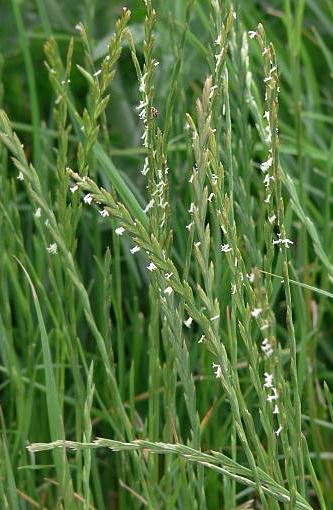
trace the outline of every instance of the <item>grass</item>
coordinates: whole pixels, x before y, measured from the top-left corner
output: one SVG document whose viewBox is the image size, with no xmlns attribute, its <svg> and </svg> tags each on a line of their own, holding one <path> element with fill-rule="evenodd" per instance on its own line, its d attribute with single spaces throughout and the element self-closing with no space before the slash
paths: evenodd
<svg viewBox="0 0 333 510">
<path fill-rule="evenodd" d="M 68 6 L 59 2 L 19 4 L 13 0 L 4 9 L 0 82 L 0 226 L 0 392 L 0 507 L 6 509 L 212 509 L 331 509 L 333 504 L 332 429 L 333 358 L 330 347 L 332 313 L 332 150 L 333 97 L 331 92 L 333 11 L 329 1 L 239 2 L 198 0 L 133 2 L 131 10 L 101 0 Z"/>
</svg>

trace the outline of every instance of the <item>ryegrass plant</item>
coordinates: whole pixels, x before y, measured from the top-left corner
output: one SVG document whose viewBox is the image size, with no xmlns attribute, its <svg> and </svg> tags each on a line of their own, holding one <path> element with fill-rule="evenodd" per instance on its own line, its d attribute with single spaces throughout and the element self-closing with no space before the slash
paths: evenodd
<svg viewBox="0 0 333 510">
<path fill-rule="evenodd" d="M 55 23 L 40 0 L 35 5 L 44 44 L 48 105 L 45 123 L 32 46 L 33 34 L 27 29 L 20 4 L 11 2 L 28 85 L 32 120 L 26 124 L 12 116 L 6 81 L 0 89 L 0 140 L 1 210 L 0 289 L 1 431 L 0 508 L 87 509 L 129 508 L 202 509 L 329 509 L 333 502 L 332 435 L 332 355 L 329 349 L 333 267 L 331 257 L 331 189 L 333 154 L 330 134 L 333 98 L 326 81 L 331 79 L 322 63 L 331 68 L 333 12 L 329 2 L 276 2 L 275 8 L 221 0 L 145 1 L 131 9 L 121 8 L 108 41 L 96 42 L 94 23 L 104 2 L 83 2 L 81 20 L 71 29 L 59 5 L 53 5 Z"/>
</svg>

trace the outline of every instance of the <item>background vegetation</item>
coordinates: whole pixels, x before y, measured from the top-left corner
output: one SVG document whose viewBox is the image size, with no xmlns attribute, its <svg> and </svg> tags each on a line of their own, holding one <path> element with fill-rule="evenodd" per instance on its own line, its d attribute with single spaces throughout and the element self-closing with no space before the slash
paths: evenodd
<svg viewBox="0 0 333 510">
<path fill-rule="evenodd" d="M 0 126 L 0 388 L 0 507 L 6 509 L 214 509 L 333 509 L 332 428 L 333 355 L 332 348 L 332 245 L 333 3 L 329 0 L 264 1 L 178 0 L 132 1 L 127 10 L 119 1 L 8 0 L 1 5 Z"/>
</svg>

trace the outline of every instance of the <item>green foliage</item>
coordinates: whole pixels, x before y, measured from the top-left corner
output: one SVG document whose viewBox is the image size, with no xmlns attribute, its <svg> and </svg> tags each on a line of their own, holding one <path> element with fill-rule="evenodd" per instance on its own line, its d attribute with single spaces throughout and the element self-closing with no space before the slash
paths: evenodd
<svg viewBox="0 0 333 510">
<path fill-rule="evenodd" d="M 0 371 L 1 375 L 0 506 L 5 509 L 192 509 L 329 509 L 333 504 L 332 431 L 333 358 L 330 347 L 332 309 L 332 181 L 333 147 L 330 129 L 333 122 L 332 65 L 333 10 L 329 2 L 293 1 L 258 2 L 206 0 L 132 2 L 131 10 L 102 0 L 68 3 L 51 0 L 21 3 L 13 0 L 3 7 L 0 72 Z"/>
</svg>

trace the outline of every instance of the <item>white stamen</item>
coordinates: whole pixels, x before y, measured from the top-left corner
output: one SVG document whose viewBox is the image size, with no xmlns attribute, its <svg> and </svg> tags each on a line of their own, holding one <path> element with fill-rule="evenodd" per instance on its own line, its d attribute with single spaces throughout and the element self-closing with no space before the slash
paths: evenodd
<svg viewBox="0 0 333 510">
<path fill-rule="evenodd" d="M 214 369 L 217 369 L 214 372 L 214 373 L 217 379 L 218 378 L 222 378 L 222 372 L 221 365 L 219 364 L 217 364 L 213 362 L 212 365 Z"/>
<path fill-rule="evenodd" d="M 195 207 L 194 203 L 191 203 L 190 207 L 188 211 L 190 214 L 193 214 Z"/>
<path fill-rule="evenodd" d="M 267 172 L 272 165 L 273 161 L 272 157 L 269 158 L 269 159 L 261 164 L 260 167 L 263 173 Z"/>
<path fill-rule="evenodd" d="M 270 374 L 266 372 L 265 371 L 264 376 L 265 380 L 264 387 L 269 388 L 273 388 L 273 374 Z"/>
<path fill-rule="evenodd" d="M 188 317 L 188 319 L 184 321 L 184 325 L 188 328 L 190 328 L 193 320 L 192 317 Z"/>
<path fill-rule="evenodd" d="M 280 434 L 282 430 L 282 429 L 281 425 L 278 429 L 278 430 L 275 431 L 275 435 L 278 437 Z"/>
<path fill-rule="evenodd" d="M 219 34 L 219 35 L 215 41 L 214 41 L 216 45 L 220 46 L 222 42 L 221 34 Z"/>
<path fill-rule="evenodd" d="M 278 400 L 278 394 L 276 389 L 274 386 L 271 388 L 273 393 L 267 397 L 267 401 L 269 402 L 273 401 Z"/>
<path fill-rule="evenodd" d="M 118 236 L 124 235 L 123 234 L 125 231 L 124 227 L 121 226 L 115 229 L 115 234 Z"/>
<path fill-rule="evenodd" d="M 280 244 L 284 244 L 286 248 L 289 248 L 291 246 L 288 246 L 294 244 L 293 241 L 290 240 L 286 238 L 282 239 L 281 238 L 276 240 L 273 239 L 272 244 L 275 245 Z"/>
<path fill-rule="evenodd" d="M 270 183 L 270 181 L 274 181 L 275 179 L 275 177 L 273 176 L 271 176 L 268 174 L 267 173 L 263 181 L 263 182 L 266 188 L 268 188 Z"/>
<path fill-rule="evenodd" d="M 221 251 L 226 253 L 231 251 L 233 249 L 229 246 L 228 242 L 227 244 L 221 244 Z"/>
<path fill-rule="evenodd" d="M 273 350 L 271 344 L 269 343 L 267 338 L 265 338 L 262 343 L 261 345 L 261 349 L 263 353 L 264 353 L 267 358 L 271 357 L 272 353 L 273 355 Z"/>
<path fill-rule="evenodd" d="M 255 278 L 254 273 L 250 273 L 249 275 L 247 272 L 246 276 L 251 284 L 252 283 L 253 283 Z"/>
<path fill-rule="evenodd" d="M 141 174 L 145 176 L 148 173 L 149 169 L 149 164 L 148 157 L 145 158 L 144 166 L 141 172 Z"/>
<path fill-rule="evenodd" d="M 74 184 L 74 185 L 70 187 L 71 194 L 72 193 L 76 193 L 74 192 L 78 190 L 78 185 L 76 184 Z"/>
<path fill-rule="evenodd" d="M 91 204 L 92 200 L 92 196 L 90 194 L 86 194 L 84 197 L 84 203 L 88 204 L 89 205 Z"/>
<path fill-rule="evenodd" d="M 54 255 L 52 254 L 57 254 L 57 245 L 56 243 L 52 243 L 54 244 L 50 244 L 47 248 L 47 250 L 50 254 Z"/>
<path fill-rule="evenodd" d="M 140 81 L 139 91 L 142 92 L 146 91 L 145 90 L 145 81 L 147 74 L 146 72 L 141 78 Z"/>
<path fill-rule="evenodd" d="M 145 102 L 141 100 L 139 104 L 136 108 L 139 112 L 139 110 L 143 110 L 147 105 L 147 102 Z"/>
</svg>

